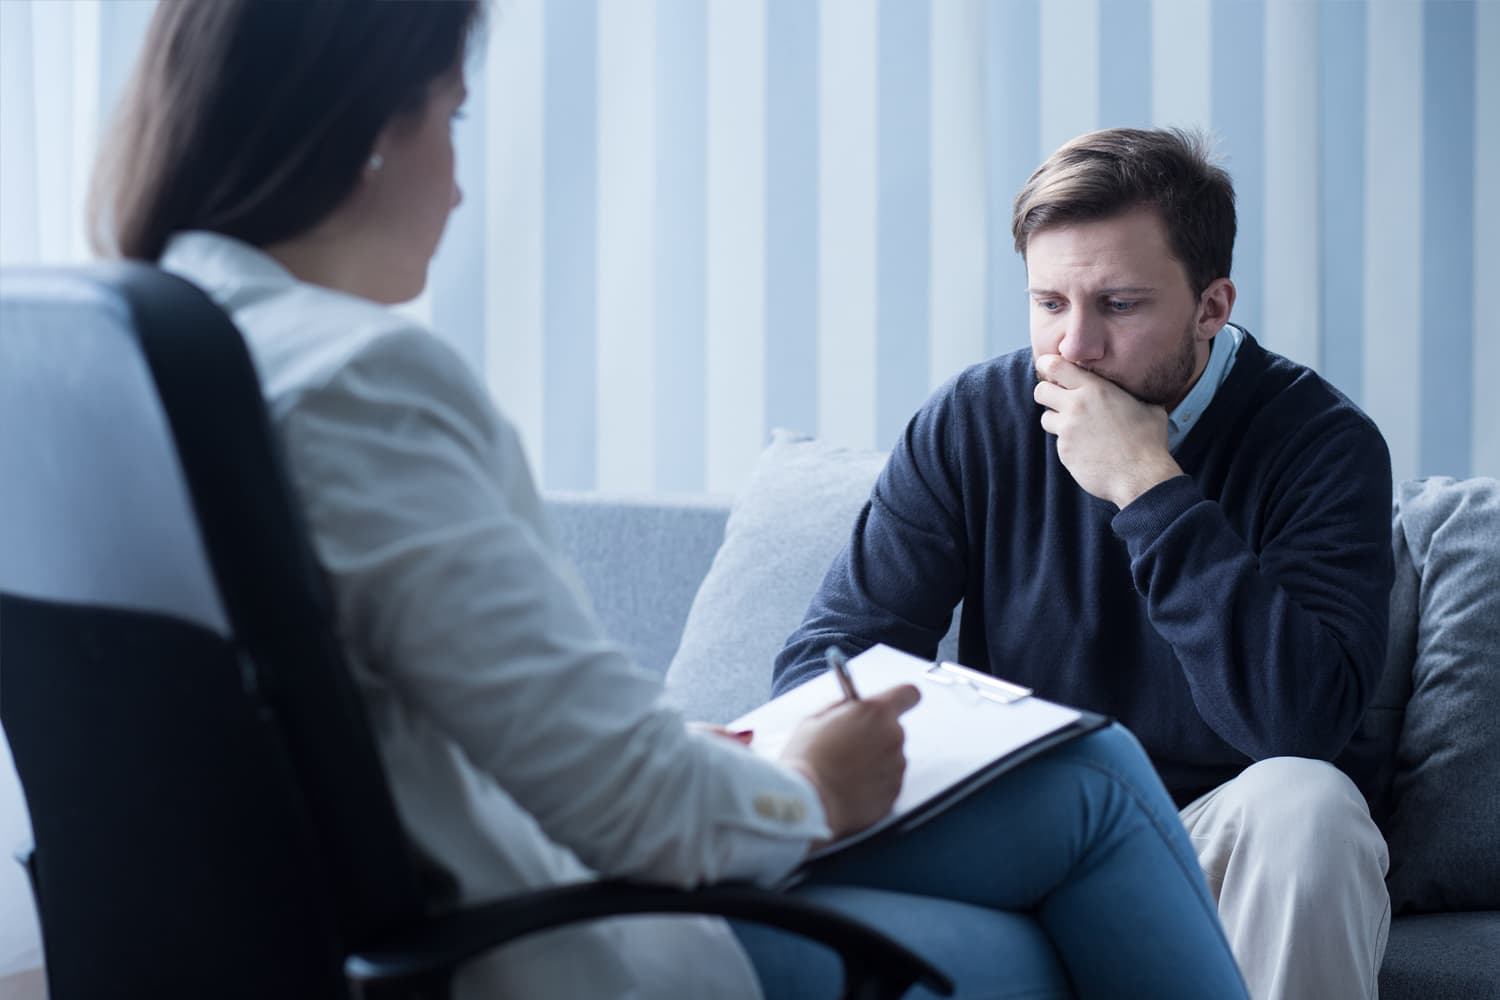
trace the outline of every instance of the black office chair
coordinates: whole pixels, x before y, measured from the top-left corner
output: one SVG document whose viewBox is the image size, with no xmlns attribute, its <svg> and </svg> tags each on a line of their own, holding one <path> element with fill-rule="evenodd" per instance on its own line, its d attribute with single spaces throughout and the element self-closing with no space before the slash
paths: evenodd
<svg viewBox="0 0 1500 1000">
<path fill-rule="evenodd" d="M 454 966 L 515 938 L 578 921 L 631 913 L 713 913 L 780 927 L 822 942 L 842 955 L 848 998 L 895 998 L 917 981 L 944 996 L 952 991 L 947 978 L 894 940 L 830 911 L 753 887 L 723 886 L 688 892 L 616 881 L 562 887 L 468 908 L 434 905 L 441 880 L 404 838 L 359 698 L 344 666 L 326 588 L 279 464 L 253 367 L 232 322 L 195 287 L 152 267 L 117 264 L 0 272 L 0 714 L 25 794 L 36 845 L 26 859 L 38 902 L 51 1000 L 100 997 L 433 998 L 447 996 Z"/>
</svg>

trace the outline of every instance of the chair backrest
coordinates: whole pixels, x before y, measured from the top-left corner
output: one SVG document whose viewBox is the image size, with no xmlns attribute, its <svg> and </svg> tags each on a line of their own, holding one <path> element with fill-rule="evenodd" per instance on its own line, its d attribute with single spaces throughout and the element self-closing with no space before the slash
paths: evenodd
<svg viewBox="0 0 1500 1000">
<path fill-rule="evenodd" d="M 86 996 L 343 996 L 342 957 L 369 937 L 422 914 L 422 866 L 403 836 L 363 709 L 337 644 L 328 595 L 280 465 L 256 376 L 242 339 L 225 314 L 194 286 L 143 264 L 0 271 L 0 713 L 26 797 L 36 844 L 34 870 L 52 1000 Z"/>
</svg>

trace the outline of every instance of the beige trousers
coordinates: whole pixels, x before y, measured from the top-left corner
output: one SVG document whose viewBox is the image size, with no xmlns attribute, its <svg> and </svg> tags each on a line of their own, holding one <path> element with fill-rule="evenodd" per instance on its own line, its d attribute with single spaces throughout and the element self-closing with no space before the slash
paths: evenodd
<svg viewBox="0 0 1500 1000">
<path fill-rule="evenodd" d="M 1180 814 L 1194 844 L 1227 935 L 1254 1000 L 1374 1000 L 1389 929 L 1390 903 L 1384 880 L 1388 865 L 1387 847 L 1354 783 L 1329 763 L 1284 756 L 1261 761 L 1184 808 Z"/>
</svg>

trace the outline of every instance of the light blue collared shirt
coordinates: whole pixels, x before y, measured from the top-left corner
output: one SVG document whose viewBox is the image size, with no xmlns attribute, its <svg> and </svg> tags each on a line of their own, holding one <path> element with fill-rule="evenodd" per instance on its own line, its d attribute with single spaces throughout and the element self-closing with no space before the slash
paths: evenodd
<svg viewBox="0 0 1500 1000">
<path fill-rule="evenodd" d="M 1189 393 L 1169 414 L 1168 449 L 1172 452 L 1186 436 L 1210 403 L 1218 388 L 1227 376 L 1244 337 L 1244 331 L 1231 324 L 1226 324 L 1213 339 L 1210 357 L 1203 372 Z"/>
</svg>

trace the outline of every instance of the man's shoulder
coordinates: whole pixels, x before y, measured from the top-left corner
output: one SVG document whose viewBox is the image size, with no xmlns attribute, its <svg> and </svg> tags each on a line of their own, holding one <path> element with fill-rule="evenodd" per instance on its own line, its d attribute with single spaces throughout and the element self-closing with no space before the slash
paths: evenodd
<svg viewBox="0 0 1500 1000">
<path fill-rule="evenodd" d="M 943 468 L 955 481 L 994 476 L 997 468 L 1010 466 L 1027 437 L 1016 430 L 1034 424 L 1033 373 L 1029 348 L 983 360 L 952 375 L 934 391 L 912 419 L 892 455 L 898 465 L 909 461 L 930 469 Z"/>
<path fill-rule="evenodd" d="M 1373 420 L 1343 392 L 1311 368 L 1258 345 L 1248 338 L 1231 374 L 1238 377 L 1237 402 L 1226 415 L 1228 433 L 1218 437 L 1222 444 L 1209 447 L 1230 447 L 1242 461 L 1250 461 L 1266 469 L 1280 470 L 1280 474 L 1299 476 L 1313 469 L 1325 476 L 1357 469 L 1360 478 L 1390 479 L 1389 448 Z"/>
<path fill-rule="evenodd" d="M 937 449 L 955 460 L 964 454 L 986 454 L 992 461 L 1012 446 L 1018 437 L 1015 427 L 1033 424 L 1035 404 L 1033 396 L 1035 379 L 1029 348 L 982 360 L 957 372 L 932 393 L 911 423 L 907 440 L 912 447 Z"/>
<path fill-rule="evenodd" d="M 1034 402 L 1032 394 L 1035 381 L 1032 353 L 1029 348 L 1024 348 L 990 358 L 964 368 L 953 376 L 934 395 L 934 401 L 946 401 L 959 410 L 981 407 L 990 412 L 999 404 L 1030 406 Z"/>
<path fill-rule="evenodd" d="M 1247 336 L 1245 347 L 1249 349 L 1245 359 L 1255 371 L 1250 390 L 1250 405 L 1259 420 L 1283 430 L 1294 426 L 1324 434 L 1340 428 L 1353 436 L 1384 440 L 1373 420 L 1346 394 L 1312 368 L 1266 348 Z"/>
</svg>

